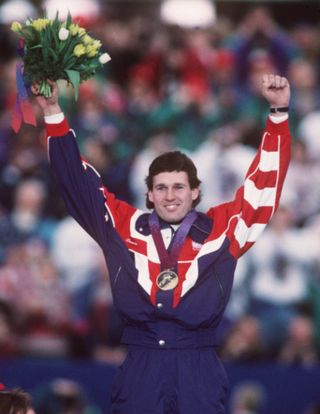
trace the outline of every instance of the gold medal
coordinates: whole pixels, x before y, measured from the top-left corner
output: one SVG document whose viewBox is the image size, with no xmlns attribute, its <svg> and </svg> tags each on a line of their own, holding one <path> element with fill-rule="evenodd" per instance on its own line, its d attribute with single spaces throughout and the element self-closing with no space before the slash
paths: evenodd
<svg viewBox="0 0 320 414">
<path fill-rule="evenodd" d="M 173 271 L 169 269 L 168 269 L 159 273 L 156 280 L 157 285 L 160 289 L 165 291 L 174 289 L 178 284 L 178 275 Z"/>
</svg>

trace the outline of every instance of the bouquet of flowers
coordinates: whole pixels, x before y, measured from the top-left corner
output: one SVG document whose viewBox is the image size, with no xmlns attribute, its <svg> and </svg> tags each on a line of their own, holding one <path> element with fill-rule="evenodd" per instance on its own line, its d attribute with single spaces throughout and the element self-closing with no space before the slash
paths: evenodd
<svg viewBox="0 0 320 414">
<path fill-rule="evenodd" d="M 23 60 L 23 77 L 25 83 L 40 83 L 40 93 L 46 97 L 50 97 L 51 93 L 51 88 L 47 81 L 49 79 L 55 81 L 61 79 L 68 81 L 73 85 L 75 93 L 75 99 L 77 99 L 79 83 L 93 76 L 98 68 L 101 67 L 110 60 L 110 56 L 106 53 L 101 52 L 101 42 L 91 37 L 84 28 L 73 22 L 70 13 L 65 22 L 60 21 L 57 13 L 56 17 L 52 20 L 47 18 L 29 19 L 23 26 L 18 22 L 13 22 L 10 29 L 20 36 L 21 49 L 21 53 Z"/>
</svg>

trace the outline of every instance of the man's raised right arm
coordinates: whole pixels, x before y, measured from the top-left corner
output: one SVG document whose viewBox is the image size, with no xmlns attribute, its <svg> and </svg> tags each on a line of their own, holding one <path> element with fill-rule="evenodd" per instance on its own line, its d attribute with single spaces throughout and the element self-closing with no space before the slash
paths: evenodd
<svg viewBox="0 0 320 414">
<path fill-rule="evenodd" d="M 58 88 L 56 82 L 51 82 L 52 94 L 49 99 L 37 94 L 37 89 L 35 85 L 32 86 L 32 92 L 36 95 L 36 99 L 44 114 L 45 125 L 48 138 L 48 149 L 50 164 L 57 178 L 62 195 L 69 213 L 100 245 L 105 243 L 108 234 L 107 227 L 114 224 L 113 220 L 109 220 L 110 216 L 110 212 L 120 210 L 119 201 L 111 194 L 106 191 L 99 174 L 92 166 L 81 157 L 77 144 L 75 133 L 71 130 L 58 102 Z"/>
</svg>

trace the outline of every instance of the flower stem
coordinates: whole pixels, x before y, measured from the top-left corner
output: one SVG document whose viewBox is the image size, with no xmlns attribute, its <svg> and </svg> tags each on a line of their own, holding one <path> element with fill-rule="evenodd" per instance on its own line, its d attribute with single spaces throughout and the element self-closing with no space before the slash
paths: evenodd
<svg viewBox="0 0 320 414">
<path fill-rule="evenodd" d="M 46 82 L 48 81 L 43 81 L 40 86 L 39 93 L 42 95 L 47 98 L 51 97 L 51 86 Z"/>
</svg>

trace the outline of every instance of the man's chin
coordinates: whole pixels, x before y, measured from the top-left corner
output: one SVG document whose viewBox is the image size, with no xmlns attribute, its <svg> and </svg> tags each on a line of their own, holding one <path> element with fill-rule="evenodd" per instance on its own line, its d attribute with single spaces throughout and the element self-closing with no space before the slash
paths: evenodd
<svg viewBox="0 0 320 414">
<path fill-rule="evenodd" d="M 166 214 L 162 215 L 158 215 L 166 222 L 172 224 L 180 224 L 183 219 L 184 218 L 180 216 L 182 215 L 172 214 Z"/>
</svg>

